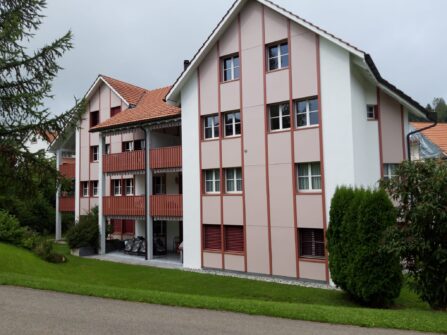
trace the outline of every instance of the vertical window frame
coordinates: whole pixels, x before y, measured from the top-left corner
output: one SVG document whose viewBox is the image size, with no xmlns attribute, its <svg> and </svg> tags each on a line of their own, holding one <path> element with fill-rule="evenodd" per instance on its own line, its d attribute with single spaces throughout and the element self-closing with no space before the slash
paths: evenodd
<svg viewBox="0 0 447 335">
<path fill-rule="evenodd" d="M 291 124 L 290 105 L 287 101 L 283 103 L 277 103 L 268 105 L 268 110 L 269 128 L 269 132 L 273 133 L 276 132 L 286 131 L 291 129 Z M 278 119 L 279 123 L 279 128 L 277 129 L 272 129 L 272 119 Z M 278 108 L 278 117 L 272 117 L 272 107 L 276 107 L 277 106 Z M 284 119 L 286 118 L 288 117 L 289 126 L 288 127 L 284 127 Z M 289 110 L 288 115 L 284 113 L 285 106 L 288 106 Z"/>
<path fill-rule="evenodd" d="M 89 182 L 90 181 L 83 181 L 82 184 L 82 197 L 90 197 Z"/>
<path fill-rule="evenodd" d="M 322 192 L 322 185 L 321 162 L 316 161 L 314 162 L 305 162 L 296 164 L 296 188 L 298 193 L 317 193 Z M 312 174 L 312 164 L 319 164 L 320 174 Z M 300 188 L 300 179 L 306 179 L 307 181 L 308 188 Z M 319 178 L 320 188 L 314 188 L 313 183 L 313 178 Z M 300 169 L 301 165 L 303 167 L 306 173 L 305 175 L 300 175 Z"/>
<path fill-rule="evenodd" d="M 378 120 L 377 116 L 377 105 L 371 104 L 367 104 L 366 107 L 366 112 L 367 120 L 370 121 L 376 121 Z M 370 107 L 372 110 L 372 116 L 370 116 L 371 110 L 370 112 Z"/>
<path fill-rule="evenodd" d="M 135 190 L 134 179 L 132 178 L 127 178 L 125 179 L 124 180 L 124 195 L 127 196 L 134 196 L 135 194 Z M 130 191 L 130 192 L 128 191 L 129 189 Z"/>
<path fill-rule="evenodd" d="M 241 79 L 240 78 L 240 73 L 241 69 L 240 58 L 238 53 L 230 55 L 224 56 L 221 59 L 221 82 L 224 83 L 233 81 Z M 228 69 L 226 66 L 226 61 L 230 60 L 230 66 Z M 226 72 L 229 71 L 230 73 L 230 78 L 226 79 Z M 237 78 L 235 69 L 239 69 L 238 74 Z M 235 65 L 235 61 L 237 58 L 239 65 Z"/>
<path fill-rule="evenodd" d="M 202 124 L 203 130 L 202 137 L 203 135 L 203 140 L 207 141 L 208 140 L 214 140 L 219 139 L 220 135 L 220 131 L 219 130 L 220 126 L 219 122 L 219 115 L 217 114 L 211 114 L 213 115 L 209 115 L 203 116 Z M 211 129 L 211 137 L 207 137 L 207 129 Z M 207 121 L 208 119 L 212 120 L 212 124 L 211 126 L 207 126 Z"/>
<path fill-rule="evenodd" d="M 235 167 L 233 168 L 228 168 L 224 169 L 225 183 L 225 193 L 230 194 L 241 194 L 242 192 L 243 187 L 242 170 L 240 167 Z M 229 180 L 233 182 L 233 189 L 231 190 L 229 189 L 228 184 Z M 233 172 L 233 175 L 230 179 L 229 175 L 229 171 Z M 240 189 L 238 189 L 238 180 L 240 183 Z M 238 178 L 238 171 L 240 174 L 240 178 Z"/>
<path fill-rule="evenodd" d="M 267 45 L 266 48 L 266 57 L 267 65 L 266 63 L 267 72 L 271 72 L 286 69 L 289 67 L 290 61 L 289 57 L 290 55 L 289 45 L 288 40 L 284 40 L 276 42 Z M 278 67 L 274 68 L 271 68 L 270 64 L 270 60 L 276 58 L 277 58 L 277 61 Z M 278 51 L 277 56 L 270 57 L 270 50 L 274 48 L 277 48 Z M 287 45 L 287 53 L 282 54 L 281 47 L 281 46 L 286 45 Z M 284 66 L 283 65 L 282 57 L 284 56 L 287 55 L 287 64 L 288 65 Z"/>
<path fill-rule="evenodd" d="M 114 179 L 113 178 L 112 183 L 113 196 L 121 196 L 123 195 L 122 184 L 122 180 L 120 179 Z M 118 191 L 120 192 L 117 192 Z"/>
<path fill-rule="evenodd" d="M 99 185 L 97 180 L 93 181 L 91 181 L 91 187 L 92 193 L 92 197 L 98 197 L 99 195 L 99 189 L 98 187 Z"/>
<path fill-rule="evenodd" d="M 213 195 L 214 194 L 219 194 L 221 193 L 221 189 L 222 187 L 220 177 L 220 173 L 219 169 L 205 169 L 207 170 L 203 170 L 204 186 L 204 193 L 207 194 Z M 208 191 L 207 184 L 207 183 L 211 183 L 212 187 L 211 191 Z"/>
<path fill-rule="evenodd" d="M 224 138 L 228 138 L 237 137 L 241 136 L 242 127 L 240 115 L 240 110 L 234 110 L 236 111 L 227 112 L 223 113 L 223 134 Z M 233 115 L 233 117 L 231 123 L 227 124 L 227 116 L 229 115 Z M 227 126 L 231 126 L 232 131 L 232 135 L 227 135 Z M 237 113 L 239 116 L 239 121 L 236 121 L 236 117 Z M 237 132 L 237 125 L 239 125 L 239 132 Z"/>
<path fill-rule="evenodd" d="M 90 146 L 90 162 L 93 163 L 99 162 L 99 146 L 95 145 L 94 146 Z"/>
<path fill-rule="evenodd" d="M 315 97 L 310 97 L 302 99 L 296 100 L 293 103 L 294 112 L 295 120 L 295 125 L 294 125 L 296 129 L 300 129 L 314 127 L 318 127 L 320 119 L 319 120 L 320 109 L 318 96 L 313 96 Z M 305 115 L 306 121 L 305 125 L 300 126 L 298 123 L 299 121 L 299 116 L 301 115 Z M 303 113 L 299 112 L 299 108 L 298 107 L 300 103 L 305 103 L 306 105 L 306 111 Z M 318 122 L 313 124 L 311 122 L 311 113 L 316 113 Z M 317 107 L 316 111 L 310 109 L 310 106 L 312 101 L 316 101 L 317 103 Z"/>
</svg>

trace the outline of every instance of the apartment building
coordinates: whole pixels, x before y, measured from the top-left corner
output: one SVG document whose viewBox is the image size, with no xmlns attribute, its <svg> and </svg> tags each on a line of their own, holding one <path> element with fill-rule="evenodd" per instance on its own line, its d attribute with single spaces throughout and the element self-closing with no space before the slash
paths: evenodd
<svg viewBox="0 0 447 335">
<path fill-rule="evenodd" d="M 96 204 L 100 207 L 101 252 L 105 252 L 106 222 L 113 222 L 115 236 L 144 236 L 147 242 L 147 259 L 154 258 L 159 235 L 172 244 L 171 253 L 181 241 L 183 248 L 183 266 L 190 268 L 209 268 L 329 282 L 325 237 L 331 198 L 338 185 L 375 186 L 380 177 L 390 177 L 396 165 L 406 159 L 405 136 L 409 130 L 408 113 L 426 117 L 422 106 L 382 78 L 369 55 L 267 0 L 238 0 L 232 6 L 172 86 L 164 89 L 148 91 L 101 75 L 87 94 L 89 107 L 81 126 L 68 141 L 76 153 L 76 182 L 75 211 L 77 217 Z"/>
</svg>

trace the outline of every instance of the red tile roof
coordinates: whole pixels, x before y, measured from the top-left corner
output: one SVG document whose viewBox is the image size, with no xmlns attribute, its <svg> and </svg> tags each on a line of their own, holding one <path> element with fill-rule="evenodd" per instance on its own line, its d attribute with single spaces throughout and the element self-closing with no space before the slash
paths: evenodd
<svg viewBox="0 0 447 335">
<path fill-rule="evenodd" d="M 438 146 L 441 151 L 445 154 L 447 154 L 447 123 L 438 123 L 435 127 L 422 131 L 422 134 L 430 141 L 437 146 Z M 411 122 L 411 126 L 417 130 L 421 129 L 433 123 L 421 122 Z"/>
<path fill-rule="evenodd" d="M 118 128 L 122 126 L 131 125 L 169 117 L 179 116 L 181 112 L 180 108 L 168 105 L 163 99 L 171 87 L 170 86 L 152 90 L 146 90 L 133 85 L 122 82 L 118 80 L 102 76 L 105 80 L 117 90 L 120 89 L 127 97 L 131 97 L 131 101 L 128 100 L 122 95 L 128 102 L 135 105 L 135 107 L 127 109 L 108 119 L 91 129 L 92 132 L 100 131 L 105 129 Z M 137 102 L 137 98 L 140 93 L 140 96 Z"/>
<path fill-rule="evenodd" d="M 116 92 L 130 104 L 136 105 L 144 94 L 145 94 L 147 90 L 143 88 L 121 81 L 104 75 L 100 75 L 108 84 L 114 88 Z"/>
</svg>

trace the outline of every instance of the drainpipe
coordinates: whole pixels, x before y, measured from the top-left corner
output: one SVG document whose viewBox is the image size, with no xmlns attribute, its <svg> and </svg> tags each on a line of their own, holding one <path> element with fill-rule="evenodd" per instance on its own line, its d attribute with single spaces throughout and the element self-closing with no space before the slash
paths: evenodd
<svg viewBox="0 0 447 335">
<path fill-rule="evenodd" d="M 437 113 L 435 112 L 427 112 L 426 114 L 428 119 L 434 123 L 426 127 L 411 132 L 407 134 L 406 138 L 407 144 L 407 150 L 408 160 L 411 164 L 411 149 L 410 144 L 411 140 L 411 136 L 415 134 L 434 127 L 437 125 L 438 121 Z"/>
<path fill-rule="evenodd" d="M 147 131 L 145 127 L 141 127 L 140 129 L 142 129 L 144 133 L 145 144 L 144 153 L 144 158 L 145 178 L 144 184 L 145 194 L 145 206 L 144 204 L 145 210 L 145 241 L 146 247 L 145 260 L 148 260 L 148 231 L 147 227 L 148 223 L 147 220 L 149 216 L 148 209 L 148 196 L 147 183 L 148 179 L 147 162 L 147 152 L 148 148 L 147 137 Z"/>
</svg>

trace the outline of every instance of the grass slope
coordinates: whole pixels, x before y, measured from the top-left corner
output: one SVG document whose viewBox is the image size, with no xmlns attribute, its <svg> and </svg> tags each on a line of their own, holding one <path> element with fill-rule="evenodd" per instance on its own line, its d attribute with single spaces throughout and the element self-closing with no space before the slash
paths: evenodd
<svg viewBox="0 0 447 335">
<path fill-rule="evenodd" d="M 394 308 L 389 310 L 363 308 L 350 301 L 343 292 L 300 287 L 180 271 L 114 263 L 68 256 L 69 262 L 57 265 L 44 262 L 31 253 L 16 247 L 0 243 L 0 284 L 21 286 L 109 298 L 169 305 L 212 309 L 305 320 L 373 327 L 395 328 L 447 333 L 447 317 L 446 313 L 432 311 L 412 293 L 404 289 Z M 60 252 L 69 255 L 66 246 L 57 246 Z"/>
</svg>

